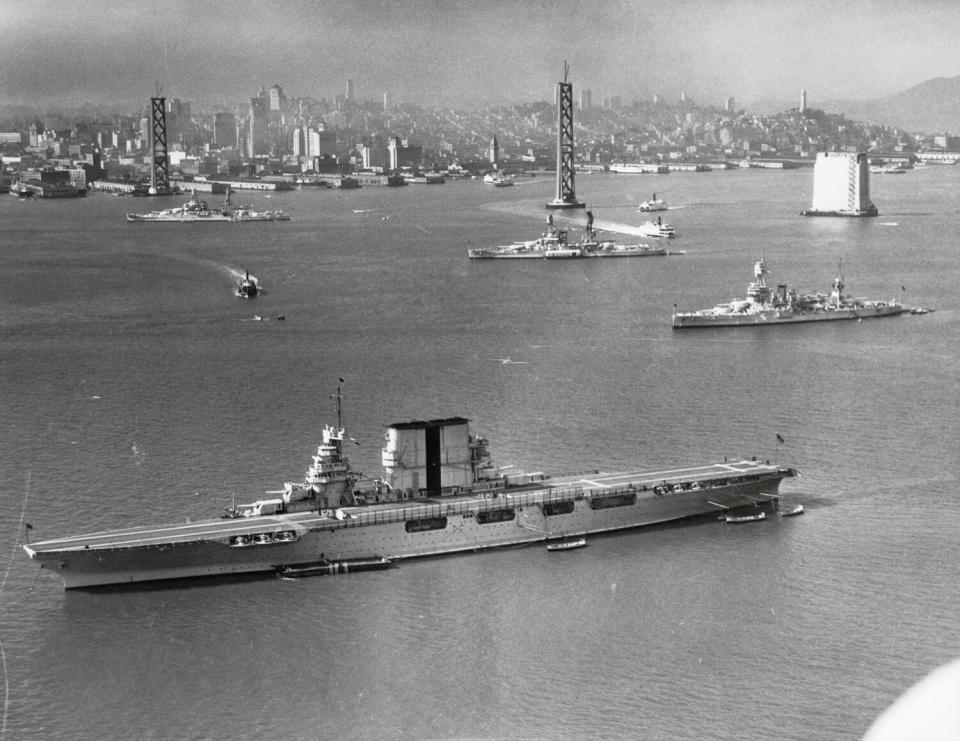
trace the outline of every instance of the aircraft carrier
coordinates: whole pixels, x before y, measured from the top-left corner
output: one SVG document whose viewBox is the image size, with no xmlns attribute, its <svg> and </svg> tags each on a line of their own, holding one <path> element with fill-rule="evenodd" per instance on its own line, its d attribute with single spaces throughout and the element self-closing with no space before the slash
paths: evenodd
<svg viewBox="0 0 960 741">
<path fill-rule="evenodd" d="M 741 508 L 776 510 L 780 480 L 795 475 L 794 469 L 748 459 L 666 470 L 604 473 L 597 470 L 553 477 L 543 474 L 506 474 L 492 465 L 485 438 L 471 434 L 467 418 L 455 417 L 389 425 L 381 457 L 386 472 L 379 479 L 362 479 L 343 454 L 344 428 L 328 426 L 303 482 L 290 483 L 263 499 L 230 508 L 224 517 L 178 524 L 133 527 L 24 544 L 28 556 L 61 578 L 66 589 L 221 575 L 330 567 L 326 573 L 338 573 L 338 564 L 365 562 L 381 564 L 403 559 L 526 544 L 644 526 Z"/>
</svg>

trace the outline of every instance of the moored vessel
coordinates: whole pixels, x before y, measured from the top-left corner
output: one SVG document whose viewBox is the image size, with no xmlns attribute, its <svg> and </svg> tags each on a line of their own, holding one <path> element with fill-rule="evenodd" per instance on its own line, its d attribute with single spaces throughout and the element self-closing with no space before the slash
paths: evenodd
<svg viewBox="0 0 960 741">
<path fill-rule="evenodd" d="M 553 552 L 572 550 L 584 547 L 587 545 L 586 539 L 581 537 L 576 539 L 569 539 L 553 542 L 549 542 L 546 547 L 547 550 Z"/>
<path fill-rule="evenodd" d="M 198 198 L 196 191 L 192 192 L 189 200 L 177 207 L 164 209 L 141 213 L 128 213 L 126 217 L 128 221 L 147 222 L 226 222 L 231 221 L 232 206 L 230 200 L 230 191 L 228 188 L 224 200 L 218 207 L 211 208 L 206 200 Z"/>
<path fill-rule="evenodd" d="M 486 439 L 471 432 L 467 418 L 453 417 L 389 425 L 381 455 L 384 475 L 369 480 L 353 469 L 342 448 L 347 434 L 339 422 L 323 429 L 323 439 L 302 483 L 291 483 L 259 500 L 229 508 L 224 517 L 169 525 L 135 527 L 24 544 L 24 551 L 42 567 L 57 574 L 67 588 L 116 584 L 317 567 L 320 574 L 331 563 L 392 563 L 403 559 L 551 541 L 560 538 L 635 528 L 753 505 L 777 507 L 780 480 L 795 475 L 794 469 L 747 459 L 657 471 L 635 470 L 607 473 L 598 470 L 565 475 L 506 473 L 492 464 Z"/>
<path fill-rule="evenodd" d="M 11 196 L 23 199 L 33 197 L 35 193 L 33 189 L 24 182 L 20 180 L 18 180 L 11 185 L 8 192 Z"/>
<path fill-rule="evenodd" d="M 768 273 L 763 258 L 754 265 L 754 281 L 749 284 L 746 298 L 732 300 L 709 309 L 687 312 L 673 310 L 672 321 L 674 328 L 691 328 L 765 325 L 874 318 L 921 312 L 905 306 L 897 299 L 886 301 L 851 297 L 844 295 L 842 265 L 829 293 L 800 293 L 784 284 L 778 285 L 775 292 L 766 284 L 765 277 Z"/>
<path fill-rule="evenodd" d="M 760 521 L 766 519 L 766 513 L 762 511 L 754 514 L 742 515 L 737 515 L 727 514 L 722 516 L 722 519 L 727 523 L 736 524 Z"/>
<path fill-rule="evenodd" d="M 173 208 L 163 209 L 142 213 L 128 213 L 126 217 L 128 221 L 141 222 L 186 222 L 197 223 L 218 222 L 287 221 L 290 217 L 281 210 L 258 211 L 249 206 L 236 207 L 231 203 L 231 189 L 227 188 L 224 200 L 215 207 L 211 207 L 206 200 L 199 199 L 194 191 L 189 200 L 180 206 Z"/>
</svg>

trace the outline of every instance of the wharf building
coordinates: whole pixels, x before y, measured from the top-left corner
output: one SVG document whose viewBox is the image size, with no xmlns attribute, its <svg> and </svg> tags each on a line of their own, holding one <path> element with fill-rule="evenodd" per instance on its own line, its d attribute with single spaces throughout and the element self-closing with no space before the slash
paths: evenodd
<svg viewBox="0 0 960 741">
<path fill-rule="evenodd" d="M 810 209 L 803 211 L 804 216 L 840 216 L 853 217 L 878 216 L 878 208 L 870 201 L 869 180 L 869 163 L 866 153 L 831 152 L 819 152 L 814 167 L 814 181 L 812 205 Z"/>
<path fill-rule="evenodd" d="M 327 131 L 322 124 L 318 126 L 301 126 L 294 128 L 292 139 L 292 154 L 297 157 L 306 157 L 310 158 L 335 155 L 337 140 L 336 131 Z"/>
<path fill-rule="evenodd" d="M 394 136 L 389 138 L 386 145 L 361 143 L 356 146 L 360 155 L 363 169 L 384 172 L 392 172 L 405 168 L 418 169 L 423 159 L 423 147 L 419 145 L 413 145 L 407 140 Z"/>
</svg>

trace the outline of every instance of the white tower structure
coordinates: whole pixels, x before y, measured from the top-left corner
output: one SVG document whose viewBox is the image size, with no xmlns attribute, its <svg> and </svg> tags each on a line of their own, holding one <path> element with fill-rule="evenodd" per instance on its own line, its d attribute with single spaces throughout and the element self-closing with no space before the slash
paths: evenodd
<svg viewBox="0 0 960 741">
<path fill-rule="evenodd" d="M 878 216 L 878 208 L 870 201 L 868 159 L 866 153 L 828 152 L 820 152 L 817 156 L 814 168 L 814 181 L 812 207 L 802 213 L 808 216 Z"/>
<path fill-rule="evenodd" d="M 799 111 L 801 113 L 805 112 L 807 104 L 806 103 L 806 93 L 807 93 L 806 89 L 802 89 L 800 94 L 800 98 Z"/>
</svg>

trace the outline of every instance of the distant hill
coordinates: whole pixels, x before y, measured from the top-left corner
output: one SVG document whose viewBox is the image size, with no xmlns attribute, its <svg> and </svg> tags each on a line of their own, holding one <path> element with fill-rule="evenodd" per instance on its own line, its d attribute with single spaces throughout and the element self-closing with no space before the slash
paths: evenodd
<svg viewBox="0 0 960 741">
<path fill-rule="evenodd" d="M 822 100 L 812 97 L 809 102 L 811 107 L 830 113 L 842 114 L 851 120 L 899 127 L 909 132 L 929 134 L 942 133 L 960 134 L 960 76 L 949 78 L 934 78 L 895 94 L 869 101 L 844 99 Z M 748 110 L 765 115 L 772 115 L 797 107 L 797 100 L 777 99 L 756 99 L 749 103 Z"/>
<path fill-rule="evenodd" d="M 950 132 L 955 134 L 960 132 L 960 76 L 949 78 L 936 78 L 923 82 L 904 91 L 871 101 L 826 101 L 821 107 L 826 111 L 840 113 L 853 120 L 870 122 L 899 127 L 911 132 L 929 134 Z"/>
</svg>

